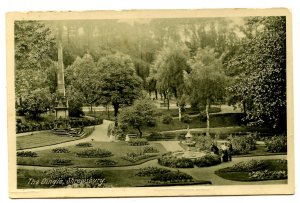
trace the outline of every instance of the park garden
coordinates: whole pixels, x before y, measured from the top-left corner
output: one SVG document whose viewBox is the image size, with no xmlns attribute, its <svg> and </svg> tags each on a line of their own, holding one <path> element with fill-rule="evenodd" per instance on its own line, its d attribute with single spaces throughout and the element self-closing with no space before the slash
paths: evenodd
<svg viewBox="0 0 300 203">
<path fill-rule="evenodd" d="M 18 188 L 81 187 L 134 187 L 188 185 L 279 184 L 287 183 L 288 172 L 287 165 L 286 90 L 285 17 L 250 17 L 244 18 L 150 19 L 146 22 L 141 19 L 124 21 L 112 20 L 66 21 L 15 21 L 16 148 Z M 230 153 L 231 160 L 224 159 L 224 151 Z M 212 146 L 218 148 L 218 152 L 212 150 Z M 229 143 L 231 147 L 224 148 Z M 88 182 L 82 180 L 96 180 Z"/>
</svg>

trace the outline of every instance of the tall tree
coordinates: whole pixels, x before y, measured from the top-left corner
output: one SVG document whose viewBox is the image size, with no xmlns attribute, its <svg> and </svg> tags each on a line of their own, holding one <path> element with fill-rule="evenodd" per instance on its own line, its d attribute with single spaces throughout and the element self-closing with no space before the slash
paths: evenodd
<svg viewBox="0 0 300 203">
<path fill-rule="evenodd" d="M 101 84 L 99 89 L 100 91 L 99 95 L 105 102 L 109 101 L 112 105 L 114 107 L 115 125 L 118 126 L 118 120 L 117 118 L 119 110 L 122 106 L 127 106 L 132 104 L 134 100 L 138 98 L 141 93 L 142 84 L 142 80 L 136 75 L 132 61 L 129 56 L 117 53 L 99 59 L 98 66 L 101 70 Z"/>
<path fill-rule="evenodd" d="M 230 87 L 230 91 L 239 98 L 244 105 L 244 109 L 246 114 L 246 118 L 250 125 L 270 125 L 281 131 L 286 131 L 286 21 L 285 17 L 253 17 L 246 19 L 246 25 L 243 29 L 246 36 L 241 42 L 239 52 L 236 53 L 228 63 L 229 68 L 240 70 L 236 76 L 236 83 Z"/>
<path fill-rule="evenodd" d="M 195 104 L 206 106 L 207 130 L 207 135 L 209 135 L 210 129 L 210 121 L 209 110 L 211 103 L 224 97 L 225 88 L 226 80 L 225 75 L 222 70 L 222 66 L 221 59 L 216 58 L 216 54 L 212 48 L 206 47 L 206 48 L 198 50 L 196 56 L 190 60 L 192 70 L 187 78 L 190 91 L 190 97 L 191 103 L 197 103 Z"/>
</svg>

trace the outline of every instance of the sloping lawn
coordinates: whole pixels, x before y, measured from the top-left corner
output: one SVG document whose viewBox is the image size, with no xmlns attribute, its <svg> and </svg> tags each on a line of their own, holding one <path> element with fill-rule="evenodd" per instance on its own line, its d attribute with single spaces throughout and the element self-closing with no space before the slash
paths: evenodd
<svg viewBox="0 0 300 203">
<path fill-rule="evenodd" d="M 80 139 L 84 138 L 82 137 L 76 137 L 62 136 L 56 135 L 50 132 L 43 132 L 35 133 L 31 135 L 19 136 L 18 135 L 16 139 L 17 145 L 17 150 L 27 149 L 45 146 L 48 146 L 61 143 L 67 142 Z M 87 130 L 92 128 L 94 127 L 87 127 L 83 130 Z"/>
<path fill-rule="evenodd" d="M 117 163 L 112 166 L 119 166 L 134 165 L 139 164 L 158 157 L 159 155 L 167 152 L 161 144 L 157 143 L 151 143 L 145 146 L 130 146 L 125 142 L 88 142 L 92 144 L 92 147 L 86 147 L 70 146 L 65 148 L 71 152 L 67 153 L 53 153 L 52 150 L 45 150 L 37 152 L 38 157 L 17 157 L 17 161 L 18 165 L 46 166 L 58 166 L 51 163 L 54 159 L 70 159 L 71 163 L 70 167 L 105 167 L 105 166 L 97 164 L 96 161 L 102 159 L 108 159 Z M 127 160 L 120 158 L 128 153 L 136 152 L 140 152 L 147 146 L 151 146 L 158 149 L 159 153 L 153 153 L 152 156 L 135 162 L 131 162 Z M 90 149 L 98 149 L 96 148 L 104 149 L 110 151 L 113 155 L 108 157 L 102 158 L 88 158 L 78 157 L 75 153 Z"/>
</svg>

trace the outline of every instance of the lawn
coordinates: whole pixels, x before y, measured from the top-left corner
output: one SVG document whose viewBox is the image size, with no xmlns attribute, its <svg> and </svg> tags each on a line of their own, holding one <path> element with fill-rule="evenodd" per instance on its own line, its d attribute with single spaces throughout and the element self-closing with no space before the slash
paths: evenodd
<svg viewBox="0 0 300 203">
<path fill-rule="evenodd" d="M 138 169 L 132 169 L 128 170 L 102 170 L 104 176 L 106 181 L 104 185 L 106 187 L 137 187 L 154 186 L 152 183 L 149 183 L 150 177 L 144 177 L 136 176 Z M 33 184 L 28 184 L 30 178 L 41 181 L 44 178 L 49 178 L 44 171 L 40 170 L 36 170 L 18 169 L 17 172 L 17 189 L 40 188 L 49 188 L 49 186 L 40 184 L 35 185 Z M 161 185 L 155 185 L 155 186 L 178 185 L 191 185 L 210 184 L 210 181 L 196 180 L 192 181 L 194 182 L 172 183 L 168 183 Z"/>
<path fill-rule="evenodd" d="M 139 152 L 143 150 L 146 146 L 129 146 L 126 142 L 90 142 L 92 145 L 92 147 L 81 147 L 73 146 L 65 147 L 71 152 L 67 153 L 54 153 L 50 150 L 45 150 L 37 152 L 38 157 L 17 157 L 17 161 L 18 165 L 22 165 L 45 166 L 56 166 L 51 163 L 52 160 L 60 158 L 63 159 L 70 159 L 72 163 L 71 167 L 103 167 L 96 164 L 96 161 L 100 159 L 107 159 L 115 161 L 117 163 L 113 166 L 119 166 L 134 165 L 139 164 L 158 157 L 161 154 L 166 153 L 166 149 L 162 145 L 158 143 L 152 143 L 147 146 L 151 146 L 159 150 L 159 153 L 155 153 L 154 156 L 134 162 L 131 162 L 120 158 L 128 153 L 135 152 Z M 105 149 L 112 152 L 113 156 L 102 158 L 84 158 L 76 156 L 76 152 L 82 151 L 86 149 L 91 149 L 93 148 L 98 148 Z"/>
<path fill-rule="evenodd" d="M 82 137 L 77 137 L 61 136 L 51 133 L 51 131 L 46 131 L 44 132 L 34 133 L 30 135 L 19 136 L 18 135 L 16 139 L 17 145 L 17 150 L 20 150 L 34 148 L 39 147 L 52 145 L 62 143 L 80 139 L 84 138 Z M 93 127 L 87 127 L 83 130 L 89 131 L 88 130 Z"/>
<path fill-rule="evenodd" d="M 264 165 L 263 167 L 258 169 L 254 169 L 250 171 L 236 171 L 231 167 L 224 168 L 217 171 L 214 173 L 221 177 L 225 179 L 236 181 L 257 181 L 270 180 L 287 179 L 285 178 L 279 177 L 273 176 L 275 177 L 268 177 L 260 179 L 254 179 L 250 178 L 249 173 L 255 171 L 287 171 L 287 163 L 285 162 L 281 162 L 281 160 L 277 159 L 272 159 L 268 160 L 262 160 L 264 161 Z"/>
</svg>

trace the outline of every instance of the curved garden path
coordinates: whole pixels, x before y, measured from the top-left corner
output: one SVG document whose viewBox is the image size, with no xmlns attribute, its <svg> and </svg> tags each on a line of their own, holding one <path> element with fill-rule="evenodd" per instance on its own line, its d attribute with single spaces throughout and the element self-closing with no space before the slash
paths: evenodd
<svg viewBox="0 0 300 203">
<path fill-rule="evenodd" d="M 274 155 L 272 156 L 268 156 L 246 157 L 241 157 L 235 158 L 230 162 L 220 164 L 216 166 L 198 168 L 198 167 L 193 168 L 181 169 L 172 169 L 173 170 L 178 170 L 186 173 L 192 175 L 195 179 L 211 181 L 213 185 L 246 185 L 253 184 L 251 185 L 268 184 L 282 184 L 287 183 L 287 180 L 276 180 L 264 181 L 244 182 L 227 180 L 220 177 L 215 174 L 215 171 L 219 170 L 219 169 L 232 166 L 232 165 L 241 161 L 245 161 L 253 159 L 259 160 L 266 159 L 286 159 L 286 155 Z M 79 169 L 92 170 L 98 169 L 103 170 L 125 170 L 138 169 L 144 167 L 150 166 L 154 166 L 171 169 L 167 167 L 162 166 L 158 164 L 156 158 L 155 160 L 151 160 L 141 164 L 129 166 L 111 167 L 86 168 L 79 167 L 81 168 Z M 18 169 L 39 170 L 48 170 L 56 167 L 29 166 L 17 165 Z"/>
<path fill-rule="evenodd" d="M 113 121 L 103 120 L 103 124 L 95 126 L 95 130 L 92 133 L 92 134 L 85 138 L 67 142 L 47 146 L 32 148 L 24 150 L 17 150 L 20 151 L 38 151 L 51 149 L 59 147 L 65 147 L 75 145 L 82 142 L 88 142 L 94 140 L 94 141 L 103 142 L 110 142 L 110 140 L 107 134 L 109 124 Z"/>
</svg>

